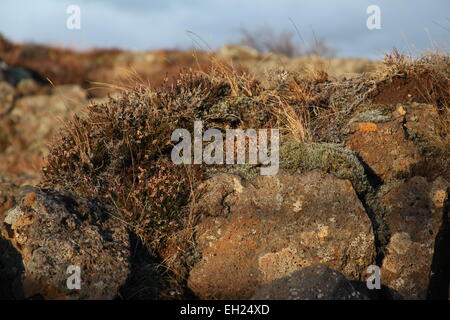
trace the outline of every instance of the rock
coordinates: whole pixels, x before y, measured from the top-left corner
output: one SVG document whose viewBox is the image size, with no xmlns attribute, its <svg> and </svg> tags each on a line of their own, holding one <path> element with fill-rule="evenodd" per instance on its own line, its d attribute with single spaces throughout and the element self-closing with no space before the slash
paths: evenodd
<svg viewBox="0 0 450 320">
<path fill-rule="evenodd" d="M 431 267 L 435 250 L 435 241 L 443 220 L 444 202 L 448 194 L 449 183 L 442 178 L 438 178 L 433 182 L 429 182 L 423 177 L 416 176 L 403 183 L 399 184 L 390 190 L 383 198 L 383 203 L 386 209 L 386 216 L 385 220 L 391 233 L 390 241 L 387 247 L 388 252 L 383 261 L 382 270 L 382 283 L 397 291 L 407 299 L 426 299 L 431 272 Z"/>
<path fill-rule="evenodd" d="M 201 196 L 196 209 L 206 215 L 200 222 L 196 229 L 198 250 L 202 258 L 191 269 L 188 281 L 189 288 L 201 299 L 248 299 L 263 285 L 284 277 L 304 267 L 318 263 L 323 263 L 341 272 L 350 279 L 360 279 L 366 276 L 366 268 L 373 263 L 375 254 L 374 239 L 371 223 L 349 180 L 341 180 L 330 174 L 315 170 L 301 175 L 280 173 L 274 176 L 259 176 L 250 182 L 246 182 L 237 176 L 229 174 L 218 174 L 199 187 Z"/>
<path fill-rule="evenodd" d="M 17 85 L 17 89 L 21 94 L 25 95 L 29 95 L 34 93 L 38 91 L 39 87 L 39 84 L 34 80 L 30 78 L 29 79 L 25 79 L 20 81 Z"/>
<path fill-rule="evenodd" d="M 273 281 L 266 285 L 256 292 L 252 299 L 257 300 L 369 300 L 363 294 L 355 289 L 350 282 L 340 273 L 322 264 L 317 264 L 306 267 L 287 276 Z"/>
<path fill-rule="evenodd" d="M 4 220 L 4 216 L 7 211 L 16 205 L 15 198 L 20 188 L 13 184 L 7 183 L 2 183 L 0 180 L 0 222 Z"/>
<path fill-rule="evenodd" d="M 20 67 L 14 67 L 8 66 L 0 57 L 0 79 L 6 81 L 11 85 L 15 87 L 22 81 L 30 79 L 31 80 L 37 81 L 42 83 L 46 83 L 45 79 L 35 71 L 27 69 Z"/>
<path fill-rule="evenodd" d="M 15 87 L 16 86 L 22 81 L 28 79 L 32 79 L 32 75 L 30 72 L 23 68 L 8 67 L 7 69 L 3 70 L 3 76 L 6 81 L 10 84 Z"/>
<path fill-rule="evenodd" d="M 405 116 L 404 125 L 407 136 L 413 141 L 424 156 L 424 160 L 414 167 L 414 175 L 424 176 L 429 180 L 433 180 L 440 176 L 450 182 L 450 135 L 449 133 L 450 113 L 440 112 L 436 106 L 427 104 L 412 103 L 404 106 L 405 112 Z"/>
<path fill-rule="evenodd" d="M 434 179 L 439 176 L 450 177 L 449 171 L 448 148 L 449 141 L 448 136 L 448 125 L 450 118 L 446 113 L 440 114 L 438 108 L 434 105 L 415 103 L 410 104 L 388 105 L 382 105 L 372 106 L 372 108 L 386 109 L 382 112 L 378 109 L 371 109 L 357 113 L 350 121 L 348 127 L 349 134 L 346 139 L 346 146 L 355 151 L 380 179 L 380 182 L 386 182 L 391 179 L 402 178 L 407 178 L 417 175 L 425 176 L 430 179 Z M 386 114 L 386 110 L 390 110 L 389 114 Z M 384 150 L 378 153 L 377 150 Z"/>
<path fill-rule="evenodd" d="M 0 80 L 0 117 L 8 112 L 9 112 L 12 107 L 14 96 L 14 88 L 11 86 L 6 82 L 1 82 Z"/>
<path fill-rule="evenodd" d="M 351 121 L 349 126 L 350 134 L 346 140 L 346 146 L 354 150 L 382 181 L 386 181 L 392 178 L 404 177 L 409 175 L 413 166 L 419 163 L 422 159 L 416 145 L 406 137 L 403 125 L 403 115 L 394 115 L 394 120 L 386 122 L 384 121 L 379 123 L 368 121 Z"/>
<path fill-rule="evenodd" d="M 87 104 L 86 91 L 78 86 L 67 85 L 54 87 L 52 95 L 36 95 L 23 97 L 16 100 L 13 108 L 6 117 L 0 117 L 0 176 L 2 171 L 14 176 L 29 176 L 29 179 L 23 179 L 29 184 L 37 184 L 39 181 L 40 169 L 43 163 L 43 159 L 48 153 L 48 143 L 62 126 L 64 122 L 70 120 L 75 113 L 79 113 Z"/>
<path fill-rule="evenodd" d="M 247 46 L 233 45 L 225 45 L 220 48 L 217 52 L 218 57 L 225 60 L 236 59 L 243 60 L 254 59 L 258 59 L 262 56 L 261 55 L 258 51 L 252 48 Z"/>
<path fill-rule="evenodd" d="M 121 285 L 125 282 L 130 271 L 128 259 L 130 254 L 128 234 L 122 224 L 111 217 L 112 213 L 97 203 L 83 199 L 74 199 L 49 190 L 43 190 L 33 187 L 25 186 L 17 190 L 13 200 L 9 203 L 16 203 L 11 208 L 2 214 L 0 224 L 3 238 L 2 242 L 8 240 L 20 254 L 24 272 L 20 280 L 25 298 L 32 298 L 38 296 L 45 299 L 111 299 L 115 297 Z M 80 267 L 81 289 L 69 289 L 67 284 L 71 275 L 70 266 Z M 10 198 L 11 188 L 6 191 Z M 7 188 L 2 184 L 2 189 Z"/>
</svg>

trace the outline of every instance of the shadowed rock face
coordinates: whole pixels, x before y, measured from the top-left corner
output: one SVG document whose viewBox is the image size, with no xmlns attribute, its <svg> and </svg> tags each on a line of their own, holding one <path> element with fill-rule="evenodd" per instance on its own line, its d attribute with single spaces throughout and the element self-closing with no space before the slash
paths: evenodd
<svg viewBox="0 0 450 320">
<path fill-rule="evenodd" d="M 124 227 L 110 216 L 111 212 L 96 203 L 81 199 L 76 200 L 51 191 L 44 191 L 38 188 L 28 187 L 21 187 L 14 196 L 13 204 L 11 208 L 3 213 L 0 227 L 3 237 L 10 242 L 21 256 L 21 261 L 24 270 L 21 281 L 24 298 L 30 298 L 38 296 L 45 299 L 111 299 L 115 297 L 120 287 L 125 281 L 129 273 L 129 244 L 128 235 Z M 67 280 L 73 273 L 67 273 L 69 266 L 76 266 L 80 268 L 80 282 L 81 286 L 79 290 L 68 290 L 67 285 Z M 6 186 L 2 185 L 2 189 L 8 190 Z"/>
<path fill-rule="evenodd" d="M 23 271 L 23 266 L 21 257 L 20 253 L 16 250 L 10 242 L 4 239 L 0 238 L 0 300 L 15 299 L 22 299 L 24 294 L 23 289 L 23 285 L 21 279 Z"/>
<path fill-rule="evenodd" d="M 368 300 L 368 298 L 352 286 L 351 282 L 345 278 L 342 274 L 322 264 L 318 264 L 306 267 L 287 276 L 273 281 L 266 285 L 256 292 L 252 299 L 259 300 Z"/>
<path fill-rule="evenodd" d="M 383 283 L 396 290 L 407 299 L 426 299 L 430 277 L 432 273 L 432 261 L 435 254 L 444 254 L 435 252 L 435 241 L 443 223 L 444 213 L 444 203 L 448 195 L 449 183 L 440 177 L 433 182 L 428 182 L 424 177 L 413 177 L 406 182 L 395 187 L 385 195 L 383 201 L 386 208 L 386 221 L 391 232 L 391 237 L 387 248 L 388 252 L 383 261 L 382 272 Z"/>
<path fill-rule="evenodd" d="M 202 186 L 204 193 L 197 208 L 210 216 L 204 218 L 197 227 L 197 242 L 202 258 L 191 270 L 188 285 L 195 294 L 204 299 L 248 299 L 264 284 L 286 276 L 304 267 L 317 263 L 323 263 L 341 272 L 350 279 L 360 279 L 365 276 L 366 268 L 373 263 L 375 254 L 374 239 L 370 221 L 350 182 L 346 180 L 340 180 L 329 174 L 315 170 L 302 175 L 290 175 L 280 174 L 269 177 L 259 177 L 245 184 L 241 179 L 234 175 L 224 174 L 213 177 Z"/>
</svg>

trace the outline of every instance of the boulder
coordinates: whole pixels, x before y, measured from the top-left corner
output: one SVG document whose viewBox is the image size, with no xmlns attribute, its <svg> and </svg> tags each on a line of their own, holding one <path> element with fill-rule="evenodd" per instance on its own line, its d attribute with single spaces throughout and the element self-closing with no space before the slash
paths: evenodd
<svg viewBox="0 0 450 320">
<path fill-rule="evenodd" d="M 345 278 L 342 274 L 322 264 L 317 264 L 306 267 L 287 276 L 273 281 L 263 287 L 255 293 L 252 299 L 257 300 L 368 300 L 368 298 L 352 286 L 351 282 Z"/>
<path fill-rule="evenodd" d="M 3 238 L 1 244 L 8 247 L 9 252 L 8 257 L 0 256 L 0 265 L 6 265 L 19 256 L 21 261 L 20 265 L 10 266 L 9 287 L 18 281 L 23 289 L 23 298 L 64 299 L 111 299 L 116 296 L 120 287 L 126 280 L 130 271 L 129 260 L 130 252 L 128 234 L 123 225 L 112 216 L 116 213 L 95 202 L 84 199 L 74 199 L 56 192 L 27 186 L 16 188 L 6 185 L 0 185 L 0 193 L 4 208 L 10 208 L 1 212 L 0 230 Z M 23 272 L 20 278 L 11 279 L 21 267 Z M 79 274 L 79 289 L 76 278 Z M 69 286 L 75 282 L 75 287 Z M 16 251 L 11 251 L 13 246 Z M 13 287 L 18 288 L 16 283 Z"/>
<path fill-rule="evenodd" d="M 64 123 L 72 118 L 75 113 L 79 113 L 87 104 L 86 91 L 77 85 L 55 86 L 51 95 L 38 95 L 28 96 L 16 99 L 13 109 L 4 117 L 0 117 L 0 176 L 5 172 L 15 177 L 25 177 L 25 183 L 33 185 L 39 183 L 40 171 L 44 158 L 48 153 L 48 144 Z"/>
<path fill-rule="evenodd" d="M 216 175 L 200 186 L 198 191 L 201 196 L 195 210 L 205 215 L 196 228 L 197 249 L 202 258 L 191 269 L 188 281 L 189 288 L 201 299 L 249 299 L 263 285 L 284 277 L 300 269 L 316 263 L 322 263 L 341 272 L 350 279 L 357 280 L 366 277 L 366 268 L 374 262 L 375 250 L 371 223 L 349 180 L 342 180 L 318 170 L 314 170 L 303 174 L 286 174 L 281 172 L 273 176 L 259 176 L 250 181 L 243 180 L 239 176 L 225 173 Z"/>
</svg>

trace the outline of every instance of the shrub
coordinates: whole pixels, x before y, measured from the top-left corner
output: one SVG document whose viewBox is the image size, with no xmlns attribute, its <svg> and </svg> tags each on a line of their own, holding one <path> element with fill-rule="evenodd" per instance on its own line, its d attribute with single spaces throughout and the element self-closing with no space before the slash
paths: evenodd
<svg viewBox="0 0 450 320">
<path fill-rule="evenodd" d="M 181 228 L 189 212 L 184 208 L 190 199 L 192 180 L 202 179 L 203 171 L 200 165 L 191 170 L 171 162 L 170 155 L 173 146 L 170 140 L 172 132 L 177 128 L 185 128 L 192 131 L 194 120 L 203 120 L 205 125 L 222 128 L 242 126 L 246 118 L 253 122 L 252 116 L 245 116 L 245 112 L 252 111 L 245 107 L 257 103 L 245 94 L 255 94 L 258 86 L 250 81 L 243 83 L 243 78 L 236 79 L 237 75 L 227 75 L 217 72 L 210 75 L 198 73 L 186 73 L 178 78 L 175 84 L 170 84 L 154 89 L 143 86 L 138 86 L 130 90 L 125 90 L 119 98 L 110 98 L 107 103 L 90 105 L 85 116 L 77 116 L 66 125 L 60 136 L 53 144 L 43 171 L 43 186 L 66 190 L 70 193 L 100 199 L 109 205 L 117 207 L 121 213 L 120 219 L 130 227 L 140 237 L 144 244 L 155 250 L 175 231 Z"/>
<path fill-rule="evenodd" d="M 296 43 L 295 38 L 296 34 L 292 31 L 286 30 L 277 33 L 271 28 L 267 26 L 255 31 L 249 31 L 248 29 L 244 28 L 239 29 L 240 37 L 239 43 L 242 45 L 248 46 L 260 52 L 284 54 L 289 57 L 315 55 L 327 58 L 335 57 L 336 50 L 330 47 L 324 38 L 314 39 L 314 43 L 311 45 L 305 45 L 303 48 Z"/>
</svg>

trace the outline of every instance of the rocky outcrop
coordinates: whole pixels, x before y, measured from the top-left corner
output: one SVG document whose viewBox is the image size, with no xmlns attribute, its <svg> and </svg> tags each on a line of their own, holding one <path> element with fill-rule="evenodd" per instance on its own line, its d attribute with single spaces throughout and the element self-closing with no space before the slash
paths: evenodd
<svg viewBox="0 0 450 320">
<path fill-rule="evenodd" d="M 266 285 L 256 292 L 252 299 L 259 300 L 367 300 L 369 299 L 360 292 L 340 273 L 322 264 L 315 264 L 317 265 L 308 266 L 285 277 L 277 279 Z"/>
<path fill-rule="evenodd" d="M 367 266 L 373 264 L 375 254 L 374 239 L 371 223 L 349 180 L 341 180 L 330 174 L 326 174 L 316 170 L 301 175 L 289 175 L 281 173 L 274 176 L 258 177 L 250 182 L 243 180 L 237 176 L 228 174 L 217 175 L 200 186 L 202 197 L 197 209 L 206 215 L 196 229 L 198 248 L 202 258 L 191 270 L 188 282 L 190 289 L 202 299 L 248 299 L 263 285 L 284 277 L 304 267 L 318 263 L 323 263 L 341 272 L 350 279 L 361 279 L 365 273 Z"/>
<path fill-rule="evenodd" d="M 0 245 L 8 248 L 8 253 L 0 256 L 0 266 L 9 270 L 9 276 L 0 280 L 7 282 L 8 287 L 22 288 L 22 292 L 15 294 L 28 298 L 40 297 L 46 299 L 111 299 L 115 297 L 121 285 L 125 283 L 130 271 L 128 259 L 130 254 L 128 234 L 122 224 L 113 217 L 114 213 L 95 202 L 82 199 L 74 199 L 52 191 L 31 187 L 13 188 L 7 185 L 0 185 L 1 207 L 10 209 L 0 211 L 0 228 L 3 238 Z M 23 267 L 23 274 L 18 278 L 18 270 Z M 21 264 L 12 264 L 20 256 Z M 76 278 L 79 274 L 79 286 Z"/>
</svg>

